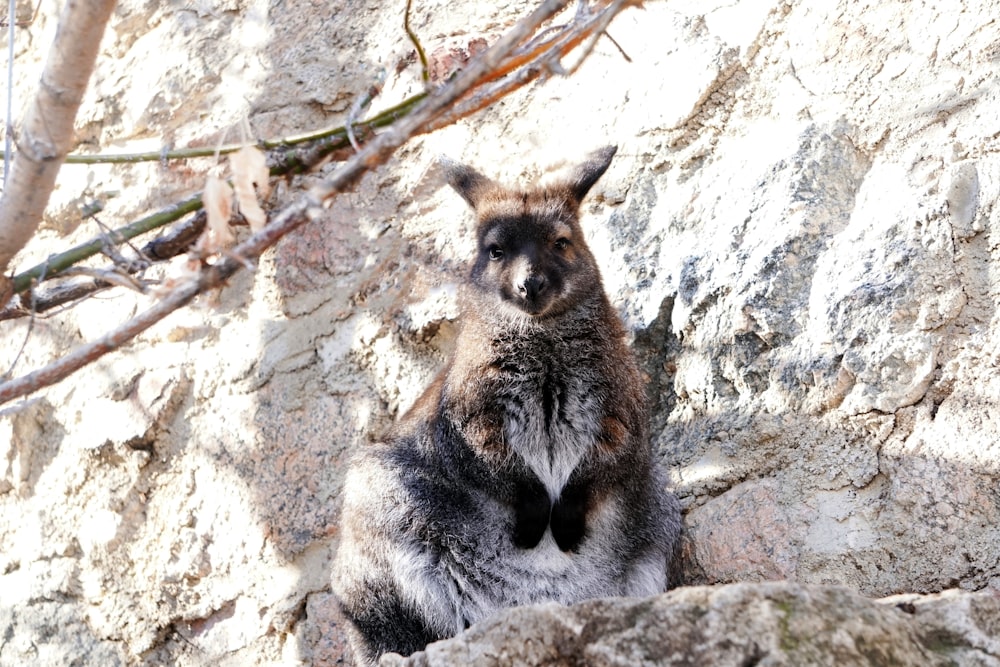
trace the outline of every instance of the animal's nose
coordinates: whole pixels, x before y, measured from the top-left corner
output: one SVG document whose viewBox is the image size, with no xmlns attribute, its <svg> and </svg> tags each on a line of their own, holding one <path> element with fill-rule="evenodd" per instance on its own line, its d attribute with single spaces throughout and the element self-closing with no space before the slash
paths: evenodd
<svg viewBox="0 0 1000 667">
<path fill-rule="evenodd" d="M 546 282 L 543 276 L 534 274 L 528 276 L 519 287 L 519 292 L 529 300 L 535 300 L 544 290 L 546 286 Z"/>
</svg>

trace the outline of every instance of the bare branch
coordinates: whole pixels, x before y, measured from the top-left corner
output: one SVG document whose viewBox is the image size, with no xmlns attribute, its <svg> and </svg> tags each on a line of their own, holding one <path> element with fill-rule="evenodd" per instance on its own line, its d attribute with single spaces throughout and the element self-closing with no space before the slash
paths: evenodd
<svg viewBox="0 0 1000 667">
<path fill-rule="evenodd" d="M 581 3 L 573 23 L 546 29 L 518 48 L 507 62 L 485 75 L 483 85 L 461 99 L 437 119 L 429 124 L 425 131 L 430 132 L 455 122 L 488 106 L 545 73 L 565 74 L 558 61 L 589 37 L 594 40 L 626 4 L 628 0 L 615 0 L 596 12 L 591 12 L 588 5 Z M 572 68 L 570 73 L 576 70 L 592 49 L 592 44 Z"/>
<path fill-rule="evenodd" d="M 494 45 L 476 57 L 450 82 L 433 92 L 411 112 L 366 144 L 326 180 L 285 208 L 260 230 L 235 247 L 215 263 L 204 265 L 196 277 L 183 282 L 152 307 L 99 339 L 81 346 L 68 355 L 43 368 L 0 385 L 0 404 L 30 393 L 58 381 L 128 341 L 170 313 L 186 305 L 199 294 L 221 285 L 247 262 L 254 260 L 286 234 L 319 215 L 321 207 L 332 198 L 353 186 L 364 173 L 387 160 L 394 151 L 413 136 L 427 131 L 459 101 L 479 87 L 498 78 L 495 74 L 500 68 L 511 74 L 512 80 L 531 80 L 519 67 L 537 68 L 539 63 L 563 55 L 563 51 L 536 53 L 536 58 L 512 57 L 520 62 L 513 66 L 504 61 L 547 20 L 563 9 L 569 0 L 545 0 L 533 13 L 518 23 Z M 611 16 L 623 6 L 622 1 L 610 4 L 600 3 L 603 8 L 597 15 L 598 19 L 574 22 L 565 38 L 555 40 L 560 45 L 577 44 L 606 25 Z"/>
<path fill-rule="evenodd" d="M 4 272 L 10 260 L 32 237 L 40 222 L 60 167 L 73 139 L 73 124 L 96 58 L 105 26 L 115 5 L 114 0 L 93 0 L 89 2 L 66 2 L 60 17 L 58 30 L 41 78 L 38 90 L 25 116 L 7 184 L 0 203 L 0 273 Z"/>
<path fill-rule="evenodd" d="M 349 144 L 347 138 L 348 126 L 338 126 L 288 137 L 262 140 L 257 143 L 258 147 L 274 151 L 272 174 L 298 173 L 312 166 L 302 155 L 318 154 L 323 156 Z M 64 164 L 126 164 L 207 157 L 212 157 L 236 152 L 244 147 L 245 142 L 214 147 L 198 147 L 130 153 L 71 154 L 66 156 Z M 366 131 L 387 126 L 408 112 L 426 97 L 426 93 L 418 93 L 366 120 L 353 122 L 353 129 L 356 134 L 362 128 Z M 367 107 L 372 99 L 363 97 L 362 107 Z M 309 144 L 296 150 L 287 150 L 302 144 Z M 373 94 L 370 89 L 366 95 Z"/>
<path fill-rule="evenodd" d="M 39 314 L 77 301 L 108 288 L 111 284 L 102 280 L 81 281 L 77 280 L 67 281 L 49 288 L 40 288 L 32 279 L 25 290 L 15 295 L 0 312 L 0 321 L 25 317 L 35 313 Z M 197 240 L 205 228 L 206 220 L 205 211 L 201 210 L 163 235 L 152 240 L 136 251 L 139 260 L 126 261 L 123 265 L 116 259 L 116 269 L 130 273 L 136 272 L 152 263 L 168 260 L 188 250 Z M 0 290 L 6 285 L 10 287 L 14 283 L 5 277 L 0 277 Z M 122 229 L 108 232 L 109 238 L 121 238 Z M 66 276 L 72 272 L 72 267 L 60 270 L 59 276 Z M 57 265 L 56 256 L 48 260 Z M 78 247 L 91 249 L 88 243 Z M 24 305 L 26 300 L 32 304 L 31 308 Z M 45 263 L 35 269 L 45 269 Z M 95 254 L 102 249 L 93 249 Z M 6 301 L 0 297 L 0 303 Z"/>
<path fill-rule="evenodd" d="M 126 226 L 112 231 L 108 234 L 99 236 L 61 253 L 50 257 L 43 262 L 13 277 L 13 288 L 15 292 L 21 292 L 29 288 L 33 281 L 41 281 L 43 276 L 51 277 L 63 271 L 77 262 L 101 252 L 109 235 L 115 243 L 120 243 L 180 218 L 202 207 L 200 193 L 170 207 L 145 217 Z"/>
<path fill-rule="evenodd" d="M 334 128 L 279 140 L 260 141 L 262 147 L 272 148 L 270 174 L 274 176 L 305 172 L 327 159 L 344 160 L 352 153 L 345 125 Z M 14 276 L 12 284 L 14 293 L 20 293 L 30 288 L 34 281 L 41 281 L 43 275 L 50 279 L 56 277 L 67 268 L 100 252 L 106 238 L 102 235 L 48 258 L 43 262 Z M 178 220 L 188 213 L 202 209 L 201 192 L 186 199 L 115 230 L 108 235 L 117 242 L 123 242 Z M 426 93 L 420 93 L 357 124 L 353 131 L 357 139 L 364 142 L 372 135 L 374 128 L 387 126 L 407 113 L 426 98 Z M 148 153 L 84 156 L 67 156 L 67 163 L 74 157 L 76 163 L 121 163 L 146 161 L 160 154 Z M 168 158 L 195 157 L 203 149 L 186 149 L 167 154 Z M 160 257 L 155 253 L 148 253 L 155 259 L 167 259 L 187 248 L 182 248 Z M 220 154 L 236 150 L 234 146 L 226 146 L 219 150 Z M 295 148 L 288 148 L 296 144 L 306 144 Z M 6 299 L 0 299 L 0 304 L 6 303 Z"/>
</svg>

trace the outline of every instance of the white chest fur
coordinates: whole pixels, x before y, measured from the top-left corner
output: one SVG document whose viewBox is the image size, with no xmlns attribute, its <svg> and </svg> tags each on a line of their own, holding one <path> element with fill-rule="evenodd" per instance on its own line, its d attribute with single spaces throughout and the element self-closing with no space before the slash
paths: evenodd
<svg viewBox="0 0 1000 667">
<path fill-rule="evenodd" d="M 521 456 L 545 487 L 552 501 L 558 498 L 571 475 L 596 440 L 598 429 L 599 398 L 576 378 L 555 380 L 544 375 L 540 378 L 526 378 L 517 386 L 516 399 L 508 402 L 505 421 L 505 435 L 511 448 Z"/>
</svg>

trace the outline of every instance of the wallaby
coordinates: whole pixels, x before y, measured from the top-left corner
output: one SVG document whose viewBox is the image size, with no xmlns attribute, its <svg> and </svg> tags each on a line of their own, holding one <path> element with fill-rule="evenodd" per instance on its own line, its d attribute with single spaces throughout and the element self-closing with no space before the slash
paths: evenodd
<svg viewBox="0 0 1000 667">
<path fill-rule="evenodd" d="M 387 651 L 407 655 L 508 607 L 543 601 L 570 603 L 595 597 L 651 595 L 666 590 L 668 565 L 680 533 L 679 505 L 655 465 L 648 436 L 648 411 L 643 380 L 626 344 L 624 328 L 604 292 L 597 264 L 585 241 L 578 217 L 580 202 L 611 163 L 616 146 L 596 150 L 559 185 L 521 190 L 504 187 L 466 166 L 446 164 L 449 182 L 476 212 L 478 250 L 460 294 L 461 324 L 454 353 L 429 387 L 382 441 L 357 453 L 346 479 L 333 587 L 345 619 L 355 661 L 372 665 Z"/>
</svg>

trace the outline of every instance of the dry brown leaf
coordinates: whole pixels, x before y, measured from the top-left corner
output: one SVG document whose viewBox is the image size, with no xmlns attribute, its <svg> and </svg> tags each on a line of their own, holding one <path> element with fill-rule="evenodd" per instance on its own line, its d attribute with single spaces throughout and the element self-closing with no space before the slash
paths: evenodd
<svg viewBox="0 0 1000 667">
<path fill-rule="evenodd" d="M 213 254 L 218 252 L 234 243 L 235 237 L 229 223 L 232 213 L 232 207 L 233 189 L 223 180 L 210 174 L 207 178 L 202 198 L 207 218 L 206 228 L 196 245 L 203 254 Z"/>
<path fill-rule="evenodd" d="M 270 189 L 269 179 L 270 173 L 266 163 L 266 157 L 260 150 L 253 146 L 247 145 L 230 156 L 230 163 L 233 173 L 233 179 L 237 200 L 238 209 L 246 219 L 253 233 L 259 230 L 266 224 L 266 215 L 258 203 L 258 193 L 261 201 L 268 196 Z"/>
</svg>

